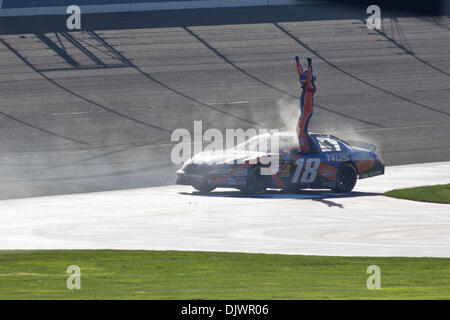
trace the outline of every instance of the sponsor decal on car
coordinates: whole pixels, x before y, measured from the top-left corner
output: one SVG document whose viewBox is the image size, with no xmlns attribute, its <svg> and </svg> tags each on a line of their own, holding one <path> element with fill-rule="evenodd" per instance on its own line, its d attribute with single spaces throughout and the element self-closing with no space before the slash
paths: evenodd
<svg viewBox="0 0 450 320">
<path fill-rule="evenodd" d="M 350 155 L 346 153 L 326 153 L 327 160 L 330 162 L 341 162 L 350 161 Z"/>
<path fill-rule="evenodd" d="M 321 174 L 326 177 L 334 179 L 335 177 L 335 171 L 330 170 L 328 169 L 324 169 L 322 173 Z"/>
<path fill-rule="evenodd" d="M 248 169 L 238 169 L 234 171 L 234 176 L 239 177 L 247 176 L 248 172 Z"/>
<path fill-rule="evenodd" d="M 289 173 L 291 168 L 291 164 L 287 163 L 286 163 L 282 165 L 280 169 L 280 172 L 279 176 L 282 177 L 288 177 L 289 175 Z"/>
<path fill-rule="evenodd" d="M 227 184 L 230 185 L 234 186 L 235 185 L 245 185 L 246 183 L 246 179 L 239 178 L 233 177 L 227 179 Z"/>
<path fill-rule="evenodd" d="M 195 178 L 199 178 L 203 176 L 200 174 L 189 173 L 185 173 L 184 176 L 186 177 Z"/>
</svg>

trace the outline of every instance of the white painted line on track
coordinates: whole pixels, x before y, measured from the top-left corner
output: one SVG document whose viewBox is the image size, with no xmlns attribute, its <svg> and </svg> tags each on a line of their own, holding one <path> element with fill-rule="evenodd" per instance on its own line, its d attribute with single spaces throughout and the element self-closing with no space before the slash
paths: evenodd
<svg viewBox="0 0 450 320">
<path fill-rule="evenodd" d="M 385 197 L 379 194 L 390 189 L 450 182 L 450 162 L 431 163 L 386 167 L 386 175 L 358 181 L 354 194 L 347 196 L 324 191 L 307 191 L 291 195 L 274 191 L 260 197 L 247 197 L 231 189 L 225 189 L 206 195 L 196 194 L 190 186 L 176 186 L 11 200 L 0 201 L 0 249 L 134 249 L 157 250 L 187 250 L 357 256 L 419 256 L 450 257 L 450 205 L 415 202 Z"/>
</svg>

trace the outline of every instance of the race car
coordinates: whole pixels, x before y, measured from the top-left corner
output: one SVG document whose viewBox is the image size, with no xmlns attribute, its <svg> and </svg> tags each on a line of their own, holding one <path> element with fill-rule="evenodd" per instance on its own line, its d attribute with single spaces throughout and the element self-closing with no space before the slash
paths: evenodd
<svg viewBox="0 0 450 320">
<path fill-rule="evenodd" d="M 307 153 L 300 151 L 297 134 L 288 132 L 277 132 L 253 136 L 245 142 L 229 150 L 201 152 L 185 162 L 177 173 L 176 184 L 190 185 L 202 193 L 206 193 L 218 188 L 235 188 L 249 194 L 263 194 L 269 188 L 296 192 L 301 189 L 329 189 L 339 193 L 351 193 L 358 179 L 362 179 L 384 174 L 385 166 L 375 152 L 375 147 L 369 144 L 358 142 L 347 142 L 329 134 L 310 134 L 312 141 L 315 145 L 314 151 Z M 270 143 L 274 137 L 278 139 L 276 150 L 270 147 Z M 270 166 L 275 167 L 270 174 L 266 173 Z M 275 158 L 277 163 L 274 165 Z"/>
</svg>

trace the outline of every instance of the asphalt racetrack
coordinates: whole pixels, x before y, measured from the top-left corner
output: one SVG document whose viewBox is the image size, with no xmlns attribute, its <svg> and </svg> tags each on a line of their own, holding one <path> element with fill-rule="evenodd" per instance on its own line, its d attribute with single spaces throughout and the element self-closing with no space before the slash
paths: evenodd
<svg viewBox="0 0 450 320">
<path fill-rule="evenodd" d="M 133 20 L 107 15 L 82 32 L 64 32 L 64 20 L 55 18 L 53 23 L 61 22 L 55 33 L 50 24 L 22 26 L 15 20 L 0 20 L 0 208 L 0 249 L 60 249 L 87 248 L 203 250 L 337 255 L 449 257 L 449 206 L 384 198 L 382 192 L 394 188 L 450 182 L 450 54 L 449 18 L 383 14 L 383 30 L 368 30 L 364 21 L 365 10 L 335 11 L 323 6 L 283 7 L 183 11 L 171 13 L 141 13 Z M 312 56 L 318 87 L 310 130 L 374 144 L 388 167 L 384 176 L 359 181 L 354 193 L 348 196 L 319 191 L 306 191 L 291 195 L 273 191 L 262 197 L 243 197 L 236 191 L 219 190 L 208 196 L 196 194 L 191 187 L 173 185 L 178 166 L 172 162 L 170 155 L 175 143 L 170 139 L 173 130 L 185 128 L 192 132 L 194 121 L 202 121 L 203 129 L 216 128 L 220 130 L 242 128 L 294 130 L 299 115 L 297 75 L 293 58 Z"/>
<path fill-rule="evenodd" d="M 298 99 L 299 91 L 293 55 L 299 55 L 304 61 L 309 54 L 313 59 L 317 80 L 316 106 L 310 126 L 310 131 L 334 134 L 345 139 L 356 139 L 374 143 L 387 165 L 450 160 L 450 58 L 449 54 L 450 38 L 448 18 L 432 17 L 384 16 L 382 31 L 369 30 L 363 21 L 366 15 L 363 9 L 344 11 L 316 5 L 263 8 L 232 8 L 227 11 L 201 10 L 180 12 L 197 12 L 189 19 L 180 14 L 165 20 L 170 27 L 145 27 L 138 23 L 132 29 L 112 17 L 92 30 L 79 32 L 42 32 L 33 25 L 28 33 L 14 33 L 13 22 L 25 20 L 0 20 L 0 67 L 0 199 L 173 185 L 178 166 L 172 163 L 170 154 L 175 143 L 170 140 L 172 131 L 181 127 L 193 131 L 194 120 L 203 120 L 203 129 L 269 128 L 294 130 L 299 113 Z M 141 13 L 136 20 L 155 21 L 155 15 Z M 214 11 L 219 18 L 206 24 L 208 16 L 214 16 Z M 224 11 L 233 18 L 224 21 Z M 273 16 L 266 19 L 268 9 Z M 65 26 L 64 16 L 59 25 Z"/>
</svg>

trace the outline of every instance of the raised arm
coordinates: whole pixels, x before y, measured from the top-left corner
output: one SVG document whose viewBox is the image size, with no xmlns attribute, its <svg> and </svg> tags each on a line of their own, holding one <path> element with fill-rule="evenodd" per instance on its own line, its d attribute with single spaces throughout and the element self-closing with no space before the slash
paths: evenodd
<svg viewBox="0 0 450 320">
<path fill-rule="evenodd" d="M 312 61 L 311 57 L 307 57 L 308 66 L 307 79 L 307 83 L 310 83 L 311 81 L 313 72 L 312 71 Z"/>
<path fill-rule="evenodd" d="M 303 71 L 303 69 L 299 61 L 299 57 L 297 56 L 295 56 L 295 59 L 298 73 L 299 79 Z"/>
<path fill-rule="evenodd" d="M 308 64 L 307 75 L 307 84 L 310 89 L 314 89 L 315 91 L 314 74 L 312 66 L 312 61 L 311 57 L 307 57 Z"/>
</svg>

